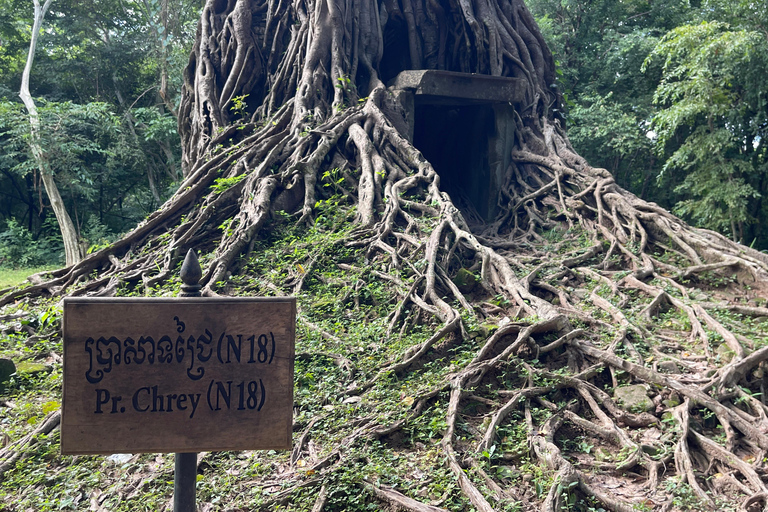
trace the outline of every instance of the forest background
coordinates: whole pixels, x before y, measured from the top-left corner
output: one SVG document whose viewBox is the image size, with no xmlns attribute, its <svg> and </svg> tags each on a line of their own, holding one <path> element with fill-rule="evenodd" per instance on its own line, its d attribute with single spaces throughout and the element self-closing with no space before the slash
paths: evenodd
<svg viewBox="0 0 768 512">
<path fill-rule="evenodd" d="M 768 7 L 759 2 L 715 0 L 658 2 L 642 0 L 616 1 L 529 0 L 529 4 L 557 61 L 558 85 L 566 101 L 568 134 L 576 150 L 593 165 L 606 168 L 621 186 L 676 213 L 697 226 L 713 229 L 755 249 L 768 249 L 768 203 L 761 200 L 768 192 L 768 165 L 765 140 L 768 127 L 768 103 L 765 79 L 768 75 Z M 41 137 L 49 166 L 77 230 L 83 253 L 91 252 L 129 230 L 172 195 L 181 179 L 180 146 L 176 125 L 182 70 L 188 61 L 202 0 L 54 0 L 44 21 L 29 85 L 42 119 Z M 61 236 L 30 149 L 30 122 L 18 93 L 29 46 L 33 13 L 32 2 L 25 0 L 0 0 L 0 266 L 10 268 L 63 264 Z"/>
</svg>

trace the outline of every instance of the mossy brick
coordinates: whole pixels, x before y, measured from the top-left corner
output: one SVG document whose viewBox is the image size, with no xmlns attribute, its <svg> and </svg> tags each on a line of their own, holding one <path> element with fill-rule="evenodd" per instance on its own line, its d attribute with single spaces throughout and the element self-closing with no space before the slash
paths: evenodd
<svg viewBox="0 0 768 512">
<path fill-rule="evenodd" d="M 729 348 L 727 344 L 723 343 L 716 347 L 715 351 L 716 357 L 719 357 L 720 361 L 724 363 L 730 362 L 734 355 L 734 352 Z"/>
<path fill-rule="evenodd" d="M 44 364 L 27 361 L 22 361 L 16 364 L 16 372 L 20 375 L 33 375 L 45 372 L 49 370 L 48 366 Z"/>
<path fill-rule="evenodd" d="M 645 386 L 639 384 L 635 385 L 629 385 L 617 387 L 613 393 L 620 407 L 631 412 L 648 412 L 654 410 L 654 404 L 648 396 Z"/>
<path fill-rule="evenodd" d="M 663 361 L 658 364 L 658 370 L 663 373 L 676 374 L 680 373 L 679 368 L 675 362 L 670 360 L 666 360 L 668 361 Z"/>
</svg>

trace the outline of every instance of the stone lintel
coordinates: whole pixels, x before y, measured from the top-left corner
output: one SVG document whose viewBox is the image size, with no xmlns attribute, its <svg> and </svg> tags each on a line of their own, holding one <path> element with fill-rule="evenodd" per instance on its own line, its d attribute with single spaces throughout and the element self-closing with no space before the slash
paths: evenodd
<svg viewBox="0 0 768 512">
<path fill-rule="evenodd" d="M 396 89 L 412 91 L 418 104 L 460 104 L 483 103 L 505 103 L 520 104 L 524 101 L 526 88 L 525 80 L 515 78 L 435 70 L 411 70 L 400 72 L 391 84 Z"/>
</svg>

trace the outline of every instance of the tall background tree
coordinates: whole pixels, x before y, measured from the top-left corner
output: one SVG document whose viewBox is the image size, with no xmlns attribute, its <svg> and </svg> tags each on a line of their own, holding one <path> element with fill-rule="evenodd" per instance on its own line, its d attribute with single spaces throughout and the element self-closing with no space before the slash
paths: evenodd
<svg viewBox="0 0 768 512">
<path fill-rule="evenodd" d="M 173 192 L 181 177 L 180 153 L 175 114 L 180 94 L 180 72 L 186 62 L 201 2 L 181 1 L 167 3 L 105 1 L 53 3 L 30 77 L 31 97 L 35 98 L 42 125 L 41 144 L 48 152 L 48 172 L 59 185 L 63 203 L 73 218 L 75 235 L 84 252 L 133 227 Z M 20 0 L 7 0 L 3 7 L 0 84 L 0 134 L 5 146 L 0 180 L 4 189 L 0 220 L 7 228 L 3 235 L 9 245 L 19 246 L 27 234 L 51 250 L 32 251 L 17 259 L 15 250 L 0 255 L 1 264 L 44 263 L 61 245 L 61 237 L 52 233 L 46 219 L 51 210 L 46 195 L 38 192 L 40 173 L 35 170 L 31 153 L 23 148 L 29 145 L 29 137 L 19 124 L 20 115 L 26 115 L 13 91 L 18 91 L 26 58 L 23 43 L 28 50 L 31 16 Z"/>
<path fill-rule="evenodd" d="M 522 1 L 324 0 L 209 0 L 203 9 L 178 108 L 184 180 L 175 194 L 130 233 L 70 267 L 34 277 L 32 286 L 3 295 L 0 305 L 17 312 L 21 300 L 41 302 L 64 295 L 172 295 L 178 263 L 189 248 L 201 250 L 206 294 L 293 294 L 299 297 L 295 446 L 291 454 L 210 455 L 200 471 L 244 477 L 201 484 L 203 499 L 212 505 L 225 494 L 229 508 L 362 510 L 380 507 L 381 502 L 412 510 L 629 510 L 766 505 L 768 489 L 762 478 L 768 428 L 763 365 L 768 353 L 757 319 L 765 316 L 767 257 L 714 231 L 692 228 L 661 207 L 623 189 L 609 170 L 591 165 L 575 151 L 565 133 L 566 103 L 556 84 L 557 67 L 533 16 Z M 462 200 L 460 187 L 415 146 L 408 131 L 409 114 L 398 91 L 386 86 L 403 71 L 424 69 L 515 78 L 514 112 L 504 126 L 509 162 L 491 196 L 491 214 L 483 218 Z M 631 140 L 626 144 L 606 135 L 601 142 L 622 158 L 610 169 L 615 173 L 639 159 L 641 176 L 627 181 L 641 184 L 655 164 L 646 162 L 651 116 L 643 111 L 625 118 L 623 100 L 609 113 Z M 55 411 L 25 440 L 0 451 L 0 472 L 30 444 L 51 448 L 45 434 L 57 423 Z M 82 487 L 98 506 L 121 507 L 122 500 L 98 494 L 88 482 Z M 581 115 L 605 100 L 606 92 L 597 87 Z M 663 55 L 674 36 L 642 46 Z M 646 14 L 633 2 L 624 19 L 630 25 Z M 634 73 L 646 55 L 619 69 Z M 654 86 L 636 85 L 650 102 Z M 68 470 L 62 462 L 56 475 L 65 480 Z M 130 489 L 143 488 L 139 471 Z M 131 497 L 127 484 L 110 483 Z M 614 20 L 595 15 L 595 24 Z"/>
<path fill-rule="evenodd" d="M 46 13 L 52 0 L 46 0 L 42 6 L 38 0 L 34 0 L 34 13 L 28 57 L 22 75 L 22 82 L 19 94 L 28 112 L 30 127 L 29 146 L 41 177 L 47 194 L 58 223 L 65 251 L 65 260 L 67 265 L 73 265 L 81 259 L 81 252 L 76 231 L 62 199 L 57 185 L 49 168 L 49 156 L 42 146 L 40 133 L 42 129 L 37 107 L 30 93 L 29 81 L 39 36 Z"/>
<path fill-rule="evenodd" d="M 607 168 L 622 186 L 677 213 L 697 225 L 717 230 L 743 243 L 765 250 L 767 240 L 762 231 L 765 221 L 761 200 L 765 178 L 765 160 L 761 136 L 767 117 L 764 88 L 758 83 L 766 72 L 765 8 L 752 2 L 721 2 L 714 0 L 699 2 L 554 2 L 534 0 L 530 4 L 558 61 L 561 81 L 568 103 L 569 136 L 577 150 L 591 163 Z"/>
<path fill-rule="evenodd" d="M 768 38 L 765 33 L 766 9 L 747 4 L 720 5 L 714 2 L 712 15 L 697 25 L 684 25 L 674 29 L 662 39 L 648 58 L 647 63 L 663 62 L 663 74 L 654 99 L 660 110 L 653 118 L 653 127 L 657 133 L 659 149 L 670 154 L 663 167 L 664 174 L 677 174 L 681 177 L 664 180 L 676 185 L 675 191 L 682 197 L 675 210 L 700 224 L 729 234 L 736 241 L 764 248 L 765 233 L 764 228 L 765 211 L 762 199 L 766 192 L 766 165 L 765 132 L 768 119 L 768 99 L 762 82 L 768 71 Z"/>
<path fill-rule="evenodd" d="M 580 2 L 533 0 L 530 5 L 556 58 L 560 84 L 565 95 L 570 140 L 582 156 L 594 165 L 606 168 L 621 185 L 645 199 L 651 199 L 667 206 L 671 200 L 665 196 L 665 187 L 656 187 L 656 178 L 664 160 L 654 153 L 654 142 L 647 136 L 654 111 L 653 95 L 660 78 L 658 66 L 652 66 L 644 73 L 641 68 L 645 59 L 665 33 L 699 14 L 688 2 L 655 2 L 639 1 L 617 2 Z"/>
</svg>

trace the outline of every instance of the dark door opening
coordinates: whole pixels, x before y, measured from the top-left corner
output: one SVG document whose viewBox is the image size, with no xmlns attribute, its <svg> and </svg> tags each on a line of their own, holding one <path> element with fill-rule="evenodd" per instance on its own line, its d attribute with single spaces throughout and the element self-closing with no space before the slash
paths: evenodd
<svg viewBox="0 0 768 512">
<path fill-rule="evenodd" d="M 470 224 L 486 224 L 495 220 L 500 211 L 501 191 L 506 184 L 516 140 L 516 109 L 526 102 L 527 84 L 521 79 L 435 70 L 407 70 L 399 73 L 389 86 L 404 107 L 408 128 L 407 136 L 412 136 L 413 143 L 432 164 L 440 177 L 441 189 L 449 194 Z"/>
<path fill-rule="evenodd" d="M 453 105 L 430 104 L 416 105 L 414 120 L 414 144 L 430 162 L 440 176 L 442 190 L 449 194 L 468 222 L 479 223 L 491 221 L 496 214 L 497 188 L 493 186 L 494 182 L 489 154 L 490 143 L 496 136 L 495 116 L 493 106 L 488 104 L 472 105 Z"/>
</svg>

